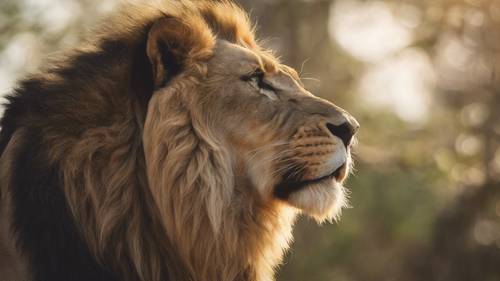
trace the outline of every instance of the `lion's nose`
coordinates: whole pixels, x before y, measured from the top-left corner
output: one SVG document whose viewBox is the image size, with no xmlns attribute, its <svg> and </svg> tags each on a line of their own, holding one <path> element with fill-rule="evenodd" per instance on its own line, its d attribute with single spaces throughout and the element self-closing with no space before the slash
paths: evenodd
<svg viewBox="0 0 500 281">
<path fill-rule="evenodd" d="M 341 139 L 346 147 L 348 147 L 349 146 L 354 135 L 355 135 L 359 128 L 359 124 L 355 119 L 351 117 L 352 118 L 346 118 L 345 122 L 339 125 L 335 125 L 332 123 L 327 123 L 326 126 L 331 133 Z"/>
</svg>

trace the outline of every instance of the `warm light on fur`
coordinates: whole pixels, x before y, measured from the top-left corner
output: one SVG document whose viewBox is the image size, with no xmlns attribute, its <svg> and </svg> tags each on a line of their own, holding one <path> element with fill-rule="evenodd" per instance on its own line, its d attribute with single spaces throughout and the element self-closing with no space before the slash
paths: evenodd
<svg viewBox="0 0 500 281">
<path fill-rule="evenodd" d="M 301 211 L 321 221 L 337 218 L 347 201 L 343 184 L 350 167 L 350 140 L 358 124 L 346 112 L 330 103 L 315 97 L 304 89 L 296 72 L 280 62 L 258 44 L 246 14 L 234 4 L 227 1 L 182 1 L 158 1 L 158 3 L 125 8 L 99 31 L 97 37 L 59 59 L 54 68 L 41 73 L 37 81 L 47 90 L 54 85 L 72 89 L 72 83 L 63 76 L 81 69 L 74 58 L 96 55 L 103 65 L 91 65 L 95 73 L 82 75 L 81 96 L 63 106 L 64 112 L 50 115 L 52 119 L 40 131 L 40 155 L 46 155 L 48 171 L 57 166 L 57 177 L 72 218 L 86 246 L 99 265 L 116 273 L 120 280 L 171 281 L 270 281 L 292 239 L 291 232 L 296 215 Z M 2 157 L 2 175 L 16 172 L 7 162 L 16 160 Z M 69 119 L 77 126 L 63 127 Z M 9 147 L 19 145 L 11 138 Z M 24 252 L 31 249 L 23 244 Z M 141 66 L 140 75 L 134 71 Z"/>
</svg>

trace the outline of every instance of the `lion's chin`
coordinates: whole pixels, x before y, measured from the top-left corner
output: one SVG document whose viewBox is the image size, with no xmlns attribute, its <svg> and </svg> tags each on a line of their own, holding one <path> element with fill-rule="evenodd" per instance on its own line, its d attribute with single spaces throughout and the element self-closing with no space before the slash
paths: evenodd
<svg viewBox="0 0 500 281">
<path fill-rule="evenodd" d="M 348 206 L 347 195 L 346 189 L 339 182 L 334 179 L 330 179 L 311 184 L 293 193 L 288 197 L 287 202 L 291 205 L 299 209 L 308 215 L 312 217 L 319 223 L 329 221 L 338 220 L 342 209 Z"/>
</svg>

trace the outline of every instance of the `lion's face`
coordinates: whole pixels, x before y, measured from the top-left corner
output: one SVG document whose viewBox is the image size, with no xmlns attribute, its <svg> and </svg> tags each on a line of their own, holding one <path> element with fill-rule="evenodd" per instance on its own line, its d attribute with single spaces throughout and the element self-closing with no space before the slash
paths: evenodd
<svg viewBox="0 0 500 281">
<path fill-rule="evenodd" d="M 208 62 L 207 88 L 200 100 L 201 108 L 207 121 L 213 125 L 218 134 L 231 149 L 237 181 L 250 182 L 245 187 L 252 186 L 251 190 L 244 190 L 264 202 L 279 200 L 285 202 L 320 220 L 334 218 L 342 207 L 346 205 L 346 196 L 342 184 L 349 172 L 351 161 L 350 153 L 351 141 L 359 126 L 356 120 L 342 109 L 322 99 L 316 97 L 303 88 L 295 71 L 286 66 L 280 64 L 268 54 L 254 51 L 225 41 L 220 41 L 215 45 L 214 56 Z"/>
</svg>

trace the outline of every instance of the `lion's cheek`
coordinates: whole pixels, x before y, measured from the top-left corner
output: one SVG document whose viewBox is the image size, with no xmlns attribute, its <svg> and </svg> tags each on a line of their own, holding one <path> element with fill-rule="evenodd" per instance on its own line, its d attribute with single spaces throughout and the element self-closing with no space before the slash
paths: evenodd
<svg viewBox="0 0 500 281">
<path fill-rule="evenodd" d="M 256 190 L 258 195 L 263 199 L 269 199 L 272 197 L 273 189 L 277 181 L 273 175 L 272 170 L 273 172 L 272 165 L 271 161 L 251 161 L 248 166 L 248 175 L 252 184 L 253 188 Z"/>
</svg>

